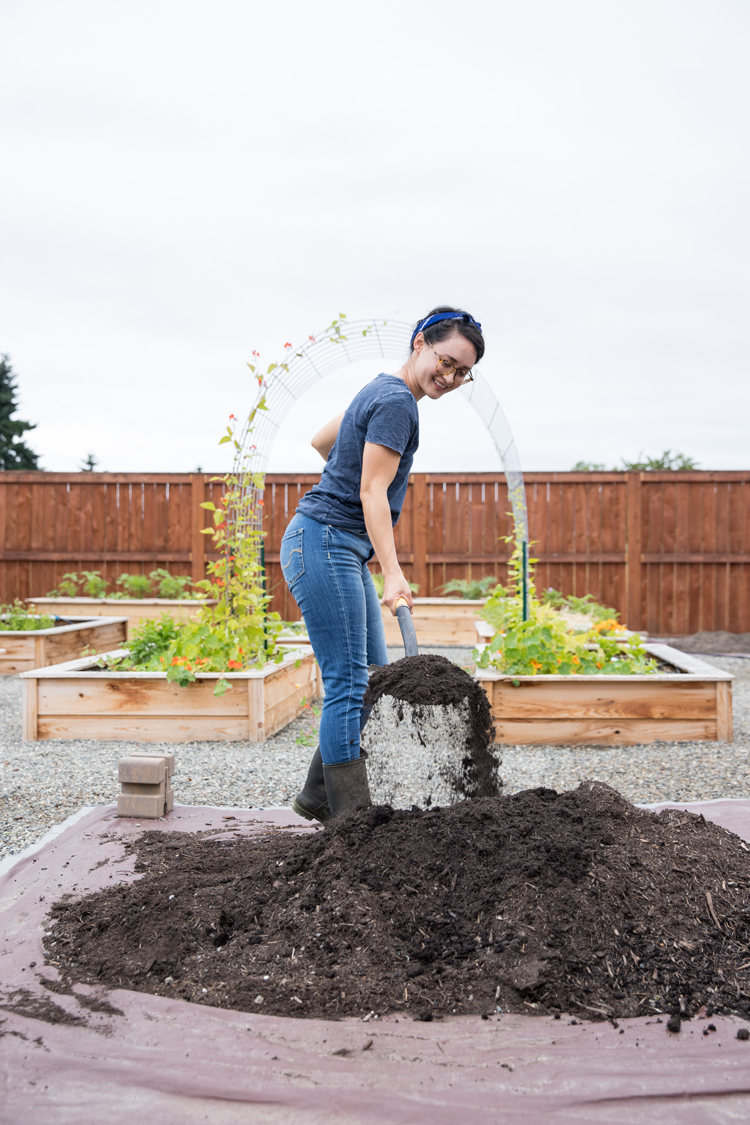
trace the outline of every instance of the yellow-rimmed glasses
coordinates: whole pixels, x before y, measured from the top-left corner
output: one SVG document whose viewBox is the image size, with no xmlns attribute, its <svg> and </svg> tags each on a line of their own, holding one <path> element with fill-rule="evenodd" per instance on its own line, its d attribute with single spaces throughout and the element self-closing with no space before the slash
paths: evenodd
<svg viewBox="0 0 750 1125">
<path fill-rule="evenodd" d="M 437 360 L 437 370 L 442 374 L 449 375 L 453 373 L 456 381 L 459 385 L 469 381 L 473 381 L 473 374 L 471 368 L 467 369 L 457 368 L 451 360 L 442 356 L 436 351 L 432 345 L 428 343 Z"/>
</svg>

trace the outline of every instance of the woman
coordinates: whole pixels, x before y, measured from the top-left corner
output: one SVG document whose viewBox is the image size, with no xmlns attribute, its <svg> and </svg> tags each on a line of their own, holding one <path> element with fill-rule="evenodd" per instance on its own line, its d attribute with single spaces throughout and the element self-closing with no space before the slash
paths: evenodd
<svg viewBox="0 0 750 1125">
<path fill-rule="evenodd" d="M 367 564 L 376 554 L 384 577 L 384 600 L 393 614 L 399 597 L 412 604 L 411 592 L 396 557 L 393 530 L 400 514 L 419 437 L 418 403 L 422 398 L 441 399 L 472 378 L 471 369 L 485 353 L 481 325 L 463 310 L 440 306 L 414 327 L 409 358 L 395 375 L 380 374 L 357 394 L 346 411 L 327 424 L 311 441 L 326 462 L 320 481 L 303 497 L 281 544 L 281 565 L 287 584 L 301 610 L 322 674 L 325 691 L 318 745 L 303 789 L 292 804 L 297 814 L 324 822 L 360 804 L 370 804 L 365 758 L 360 757 L 360 733 L 364 722 L 363 700 L 368 681 L 367 666 L 388 664 L 380 604 Z"/>
</svg>

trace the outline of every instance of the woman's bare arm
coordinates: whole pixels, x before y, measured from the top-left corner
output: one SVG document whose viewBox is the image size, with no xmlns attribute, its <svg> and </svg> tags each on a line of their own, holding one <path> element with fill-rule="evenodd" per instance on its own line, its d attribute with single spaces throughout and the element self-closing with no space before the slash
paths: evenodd
<svg viewBox="0 0 750 1125">
<path fill-rule="evenodd" d="M 367 531 L 384 575 L 384 600 L 395 616 L 395 603 L 399 597 L 405 597 L 410 607 L 413 603 L 408 583 L 401 570 L 396 554 L 392 523 L 387 491 L 396 474 L 400 461 L 400 454 L 386 447 L 367 442 L 364 446 L 360 494 Z"/>
<path fill-rule="evenodd" d="M 326 462 L 334 445 L 340 426 L 344 416 L 343 412 L 323 426 L 317 434 L 312 439 L 311 444 Z"/>
</svg>

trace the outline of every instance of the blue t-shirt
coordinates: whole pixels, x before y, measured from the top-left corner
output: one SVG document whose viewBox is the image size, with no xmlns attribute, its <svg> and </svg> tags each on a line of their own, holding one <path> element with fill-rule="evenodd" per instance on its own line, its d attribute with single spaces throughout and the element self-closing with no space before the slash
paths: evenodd
<svg viewBox="0 0 750 1125">
<path fill-rule="evenodd" d="M 368 442 L 386 447 L 400 454 L 401 458 L 396 474 L 387 491 L 393 526 L 397 523 L 405 497 L 410 469 L 419 443 L 419 417 L 416 400 L 402 378 L 386 374 L 380 374 L 357 394 L 346 411 L 320 481 L 301 500 L 297 510 L 310 518 L 344 530 L 365 533 L 366 529 L 360 495 L 364 444 Z"/>
</svg>

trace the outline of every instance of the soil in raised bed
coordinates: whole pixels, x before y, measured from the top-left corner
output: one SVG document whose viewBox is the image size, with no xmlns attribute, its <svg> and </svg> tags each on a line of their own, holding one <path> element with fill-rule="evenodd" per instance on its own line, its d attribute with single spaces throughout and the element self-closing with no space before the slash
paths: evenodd
<svg viewBox="0 0 750 1125">
<path fill-rule="evenodd" d="M 659 815 L 637 808 L 604 783 L 586 782 L 564 794 L 543 788 L 422 811 L 373 807 L 348 814 L 317 833 L 212 839 L 188 833 L 145 832 L 132 844 L 140 879 L 52 907 L 54 937 L 45 937 L 46 950 L 68 982 L 76 980 L 144 991 L 227 1008 L 289 1016 L 336 1018 L 393 1012 L 424 1020 L 455 1013 L 562 1012 L 593 1019 L 660 1013 L 692 1015 L 701 1009 L 750 1015 L 750 854 L 737 836 L 691 813 L 667 811 Z"/>
<path fill-rule="evenodd" d="M 364 700 L 364 706 L 373 706 L 384 694 L 413 706 L 418 718 L 420 706 L 459 705 L 466 700 L 469 715 L 464 748 L 463 774 L 455 780 L 456 796 L 487 797 L 497 795 L 502 782 L 498 775 L 498 757 L 491 747 L 494 736 L 494 726 L 489 699 L 481 684 L 460 667 L 445 657 L 433 654 L 425 654 L 401 659 L 372 672 Z M 404 716 L 398 712 L 399 721 Z"/>
</svg>

